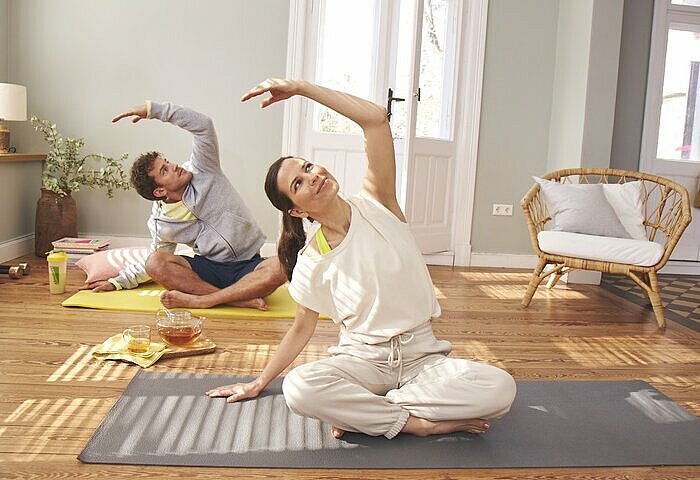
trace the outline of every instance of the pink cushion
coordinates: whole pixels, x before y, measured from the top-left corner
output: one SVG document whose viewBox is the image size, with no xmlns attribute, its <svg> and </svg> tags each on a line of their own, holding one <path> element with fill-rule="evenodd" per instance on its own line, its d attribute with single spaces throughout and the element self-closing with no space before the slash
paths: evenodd
<svg viewBox="0 0 700 480">
<path fill-rule="evenodd" d="M 104 280 L 117 276 L 119 272 L 128 264 L 133 263 L 144 263 L 148 255 L 148 248 L 144 247 L 134 247 L 130 248 L 123 248 L 111 249 L 94 253 L 81 258 L 76 264 L 79 267 L 87 274 L 86 283 Z"/>
</svg>

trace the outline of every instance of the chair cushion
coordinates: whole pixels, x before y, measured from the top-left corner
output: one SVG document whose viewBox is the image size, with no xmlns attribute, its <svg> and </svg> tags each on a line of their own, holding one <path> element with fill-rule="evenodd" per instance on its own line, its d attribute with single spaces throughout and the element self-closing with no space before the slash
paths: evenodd
<svg viewBox="0 0 700 480">
<path fill-rule="evenodd" d="M 607 199 L 601 184 L 564 184 L 557 182 L 533 177 L 539 184 L 553 222 L 552 230 L 610 237 L 632 238 L 621 222 L 613 207 Z"/>
<path fill-rule="evenodd" d="M 626 239 L 557 231 L 541 231 L 538 235 L 538 245 L 543 252 L 563 256 L 641 266 L 653 266 L 662 258 L 664 251 L 664 246 L 658 243 L 646 240 Z"/>
</svg>

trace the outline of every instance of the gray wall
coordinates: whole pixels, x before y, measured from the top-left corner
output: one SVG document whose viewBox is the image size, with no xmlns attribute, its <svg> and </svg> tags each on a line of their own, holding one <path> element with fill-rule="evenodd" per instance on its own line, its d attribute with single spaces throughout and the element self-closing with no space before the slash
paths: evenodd
<svg viewBox="0 0 700 480">
<path fill-rule="evenodd" d="M 18 162 L 16 163 L 0 163 L 0 177 L 2 184 L 0 191 L 0 202 L 3 206 L 2 222 L 0 222 L 0 243 L 16 239 L 34 232 L 34 210 L 40 186 L 41 165 L 37 162 Z M 7 83 L 22 83 L 12 78 L 9 60 L 9 52 L 11 43 L 10 30 L 10 19 L 11 1 L 5 0 L 0 0 L 0 82 Z M 7 122 L 12 134 L 11 139 L 11 144 L 16 145 L 19 138 L 18 132 L 23 124 L 19 122 Z"/>
<path fill-rule="evenodd" d="M 475 207 L 472 231 L 472 252 L 528 254 L 532 253 L 522 211 L 519 206 L 520 200 L 532 183 L 531 175 L 546 172 L 557 30 L 558 1 L 554 0 L 525 0 L 521 1 L 493 0 L 489 3 L 483 87 L 483 93 L 475 197 Z M 491 215 L 492 203 L 514 204 L 513 217 L 495 217 Z"/>
<path fill-rule="evenodd" d="M 624 0 L 623 24 L 620 53 L 616 105 L 611 154 L 611 167 L 636 171 L 639 167 L 647 77 L 653 13 L 653 0 Z"/>
<path fill-rule="evenodd" d="M 0 83 L 7 83 L 8 79 L 8 64 L 9 42 L 9 30 L 8 13 L 9 13 L 7 0 L 0 0 Z"/>
<path fill-rule="evenodd" d="M 478 157 L 474 220 L 472 228 L 472 253 L 533 254 L 519 201 L 533 183 L 531 176 L 558 169 L 585 166 L 607 167 L 610 163 L 623 8 L 623 0 L 576 0 L 529 1 L 491 0 L 489 4 L 480 139 Z M 514 204 L 514 217 L 496 217 L 491 214 L 493 203 Z"/>
<path fill-rule="evenodd" d="M 28 86 L 29 112 L 55 121 L 66 135 L 87 138 L 86 152 L 97 151 L 112 155 L 130 152 L 129 164 L 143 150 L 158 148 L 173 160 L 182 162 L 189 153 L 190 135 L 156 121 L 113 125 L 108 121 L 116 113 L 147 98 L 171 100 L 197 108 L 213 117 L 219 134 L 224 169 L 249 204 L 271 240 L 277 238 L 277 215 L 266 199 L 261 187 L 267 164 L 281 152 L 282 107 L 276 106 L 260 113 L 256 104 L 239 104 L 239 94 L 267 75 L 284 75 L 287 37 L 288 3 L 277 0 L 250 2 L 242 0 L 167 1 L 0 0 L 0 79 Z M 577 26 L 575 9 L 589 10 L 595 0 L 491 0 L 489 4 L 480 138 L 472 242 L 472 252 L 532 254 L 519 201 L 532 183 L 531 175 L 548 172 L 556 120 L 567 112 L 566 103 L 587 101 L 580 96 L 564 101 L 556 81 L 557 61 L 564 62 L 561 28 Z M 652 0 L 627 0 L 625 4 L 612 152 L 614 166 L 636 170 L 640 144 Z M 79 205 L 79 231 L 112 235 L 144 236 L 149 204 L 132 191 L 120 193 L 110 201 L 101 191 L 84 190 L 75 195 Z M 0 189 L 0 200 L 6 207 L 0 227 L 0 243 L 33 232 L 34 207 L 39 194 L 40 164 L 0 164 L 5 188 Z M 12 123 L 13 137 L 21 152 L 45 151 L 45 145 L 27 123 Z M 492 203 L 514 204 L 514 217 L 492 217 Z"/>
<path fill-rule="evenodd" d="M 248 203 L 267 235 L 273 239 L 277 237 L 277 215 L 264 196 L 262 186 L 267 165 L 281 153 L 282 108 L 277 106 L 261 112 L 255 102 L 241 105 L 239 98 L 247 89 L 268 76 L 283 76 L 285 72 L 288 22 L 288 3 L 275 0 L 244 1 L 208 0 L 193 2 L 186 0 L 132 0 L 110 1 L 76 0 L 9 0 L 10 43 L 9 60 L 12 80 L 27 86 L 29 113 L 54 121 L 66 136 L 86 138 L 85 152 L 100 152 L 114 156 L 129 151 L 128 166 L 144 150 L 159 149 L 172 161 L 180 163 L 189 157 L 191 137 L 187 132 L 154 120 L 132 125 L 126 121 L 113 125 L 110 121 L 115 114 L 146 99 L 169 100 L 192 107 L 211 116 L 217 128 L 223 169 Z M 82 190 L 75 195 L 79 210 L 78 229 L 82 232 L 147 237 L 145 223 L 151 205 L 132 191 L 120 192 L 111 200 L 101 191 Z M 26 121 L 14 129 L 18 146 L 24 151 L 46 151 L 44 142 Z M 12 236 L 14 232 L 0 232 L 0 242 Z M 24 216 L 33 220 L 33 207 L 24 210 Z M 35 189 L 34 203 L 39 195 L 38 184 Z"/>
</svg>

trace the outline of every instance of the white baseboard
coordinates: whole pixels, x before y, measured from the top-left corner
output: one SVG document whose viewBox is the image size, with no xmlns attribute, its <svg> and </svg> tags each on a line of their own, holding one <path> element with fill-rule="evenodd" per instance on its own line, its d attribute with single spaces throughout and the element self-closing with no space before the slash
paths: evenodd
<svg viewBox="0 0 700 480">
<path fill-rule="evenodd" d="M 692 275 L 700 275 L 700 262 L 685 261 L 675 260 L 669 260 L 666 264 L 658 273 L 661 274 Z"/>
<path fill-rule="evenodd" d="M 507 254 L 471 252 L 471 261 L 469 266 L 474 267 L 487 267 L 510 268 L 522 268 L 531 269 L 535 267 L 537 260 L 537 255 Z"/>
<path fill-rule="evenodd" d="M 467 266 L 476 267 L 519 268 L 531 269 L 535 267 L 537 259 L 536 255 L 509 254 L 468 252 L 461 249 L 455 253 L 451 251 L 424 255 L 427 264 L 453 266 L 453 260 L 456 266 L 470 264 Z M 0 262 L 5 262 L 34 252 L 34 234 L 28 234 L 0 243 Z M 142 237 L 81 233 L 79 236 L 102 239 L 110 239 L 110 248 L 117 248 L 149 246 L 151 242 L 150 237 Z M 658 273 L 664 274 L 695 275 L 700 275 L 700 263 L 670 260 Z M 276 244 L 272 242 L 266 242 L 261 249 L 261 255 L 265 257 L 274 256 L 276 252 Z M 570 283 L 589 283 L 586 281 L 576 281 Z M 464 262 L 465 255 L 470 261 Z"/>
<path fill-rule="evenodd" d="M 443 252 L 439 252 L 428 254 L 423 254 L 423 257 L 427 265 L 439 265 L 454 266 L 456 263 L 456 255 L 454 251 L 445 251 Z"/>
<path fill-rule="evenodd" d="M 33 233 L 11 239 L 1 243 L 0 244 L 0 262 L 5 262 L 34 252 L 34 235 Z"/>
</svg>

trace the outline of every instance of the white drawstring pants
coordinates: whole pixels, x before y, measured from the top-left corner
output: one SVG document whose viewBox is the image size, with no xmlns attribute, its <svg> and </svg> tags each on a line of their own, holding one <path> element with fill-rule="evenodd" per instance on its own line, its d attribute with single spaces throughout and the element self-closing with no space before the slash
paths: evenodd
<svg viewBox="0 0 700 480">
<path fill-rule="evenodd" d="M 383 435 L 391 439 L 401 431 L 410 415 L 435 421 L 501 417 L 507 413 L 515 397 L 516 387 L 513 378 L 503 370 L 487 364 L 446 357 L 452 348 L 449 342 L 436 340 L 429 322 L 386 342 L 373 345 L 354 341 L 342 335 L 340 344 L 330 349 L 331 357 L 306 364 L 293 369 L 285 378 L 283 385 L 284 396 L 290 409 L 299 415 L 316 418 L 347 431 L 361 432 L 373 436 Z"/>
</svg>

